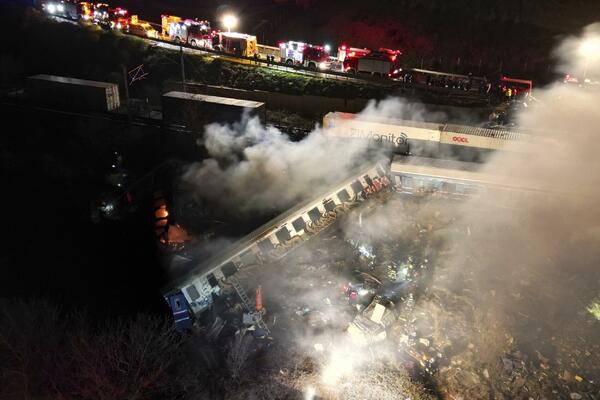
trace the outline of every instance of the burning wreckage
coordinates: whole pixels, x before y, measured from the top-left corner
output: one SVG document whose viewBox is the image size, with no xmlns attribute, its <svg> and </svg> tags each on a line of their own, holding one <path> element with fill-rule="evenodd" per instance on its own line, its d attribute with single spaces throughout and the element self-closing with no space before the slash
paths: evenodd
<svg viewBox="0 0 600 400">
<path fill-rule="evenodd" d="M 181 329 L 187 329 L 207 311 L 223 293 L 225 289 L 233 288 L 243 302 L 248 312 L 251 308 L 244 291 L 234 276 L 240 269 L 259 264 L 264 264 L 281 259 L 298 246 L 334 223 L 338 217 L 364 202 L 374 195 L 391 186 L 385 164 L 377 164 L 355 174 L 351 178 L 336 186 L 332 190 L 273 219 L 249 234 L 224 252 L 208 260 L 179 281 L 173 283 L 173 288 L 165 296 L 174 316 L 176 326 Z"/>
<path fill-rule="evenodd" d="M 283 339 L 297 328 L 307 330 L 315 360 L 331 350 L 340 339 L 339 332 L 357 349 L 369 347 L 371 353 L 382 347 L 388 352 L 391 344 L 397 359 L 439 396 L 454 399 L 481 398 L 551 398 L 598 399 L 597 378 L 600 374 L 599 346 L 589 331 L 583 333 L 567 328 L 568 334 L 544 336 L 537 327 L 534 345 L 518 334 L 522 324 L 534 326 L 535 316 L 528 312 L 502 313 L 480 303 L 481 296 L 498 300 L 505 296 L 522 304 L 535 302 L 528 293 L 530 282 L 544 277 L 520 275 L 507 295 L 479 286 L 469 266 L 475 259 L 467 259 L 460 277 L 464 282 L 458 291 L 441 284 L 438 280 L 450 273 L 442 262 L 461 242 L 483 232 L 449 212 L 448 202 L 456 204 L 485 192 L 524 196 L 540 193 L 535 185 L 522 179 L 494 176 L 478 171 L 478 166 L 470 163 L 397 156 L 389 167 L 378 165 L 353 176 L 324 195 L 291 210 L 255 231 L 223 254 L 215 257 L 172 288 L 165 297 L 171 307 L 178 327 L 185 329 L 193 325 L 205 325 L 208 337 L 218 336 L 224 328 L 232 304 L 237 302 L 236 339 L 250 331 L 260 337 L 272 336 Z M 403 238 L 387 228 L 373 236 L 368 231 L 369 219 L 376 217 L 383 206 L 389 219 L 393 215 L 395 225 L 402 225 Z M 241 283 L 248 287 L 266 287 L 264 303 L 270 308 L 268 319 L 263 304 L 262 291 L 258 288 L 255 303 L 248 297 Z M 580 315 L 581 325 L 591 327 L 589 315 Z M 589 314 L 594 315 L 598 303 L 589 303 Z M 442 236 L 456 239 L 440 246 Z M 220 302 L 232 297 L 236 300 L 223 307 Z M 269 276 L 276 276 L 276 284 L 269 285 Z M 321 240 L 306 242 L 317 234 Z M 288 376 L 287 368 L 281 368 L 280 374 Z M 360 374 L 360 366 L 355 366 L 354 374 Z M 291 251 L 303 247 L 306 251 Z M 332 337 L 323 332 L 334 332 Z"/>
</svg>

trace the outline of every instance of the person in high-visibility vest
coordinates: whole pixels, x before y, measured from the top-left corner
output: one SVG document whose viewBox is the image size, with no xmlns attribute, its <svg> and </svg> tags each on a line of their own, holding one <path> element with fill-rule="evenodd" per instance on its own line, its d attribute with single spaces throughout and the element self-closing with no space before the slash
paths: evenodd
<svg viewBox="0 0 600 400">
<path fill-rule="evenodd" d="M 255 305 L 256 311 L 260 312 L 263 308 L 263 303 L 262 288 L 263 287 L 259 286 L 256 288 Z"/>
<path fill-rule="evenodd" d="M 506 92 L 506 96 L 508 100 L 510 100 L 512 96 L 512 89 L 510 88 L 508 88 Z"/>
</svg>

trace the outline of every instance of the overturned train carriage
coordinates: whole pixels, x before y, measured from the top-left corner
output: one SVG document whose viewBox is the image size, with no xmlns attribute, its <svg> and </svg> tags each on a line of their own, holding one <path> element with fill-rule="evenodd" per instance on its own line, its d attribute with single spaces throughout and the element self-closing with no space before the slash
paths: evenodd
<svg viewBox="0 0 600 400">
<path fill-rule="evenodd" d="M 540 137 L 522 131 L 480 128 L 468 126 L 371 117 L 339 112 L 330 112 L 324 116 L 323 123 L 324 133 L 330 137 L 342 139 L 358 139 L 367 140 L 375 145 L 388 146 L 392 147 L 396 153 L 426 156 L 446 156 L 458 157 L 465 160 L 472 160 L 484 157 L 490 152 L 496 150 L 507 150 L 517 152 L 532 152 Z"/>
<path fill-rule="evenodd" d="M 390 169 L 390 176 L 396 192 L 409 195 L 419 195 L 436 193 L 452 198 L 459 199 L 488 192 L 501 193 L 509 193 L 513 196 L 519 196 L 533 194 L 552 194 L 556 196 L 564 194 L 556 187 L 551 187 L 540 181 L 535 181 L 524 176 L 516 176 L 496 170 L 491 171 L 483 164 L 452 160 L 447 160 L 410 156 L 398 155 L 393 158 Z"/>
<path fill-rule="evenodd" d="M 389 186 L 389 163 L 381 162 L 356 172 L 347 180 L 334 186 L 330 190 L 310 201 L 293 208 L 260 227 L 220 254 L 208 260 L 200 265 L 170 287 L 165 297 L 173 313 L 177 327 L 183 330 L 192 326 L 194 318 L 208 309 L 219 296 L 227 279 L 243 267 L 255 264 L 262 264 L 278 260 L 307 240 L 329 226 L 340 216 L 367 199 L 370 195 L 378 192 Z"/>
</svg>

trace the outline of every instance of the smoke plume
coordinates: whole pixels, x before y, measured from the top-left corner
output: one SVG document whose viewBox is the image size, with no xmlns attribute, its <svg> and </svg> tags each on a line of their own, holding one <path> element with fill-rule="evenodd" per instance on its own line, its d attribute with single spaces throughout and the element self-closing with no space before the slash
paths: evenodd
<svg viewBox="0 0 600 400">
<path fill-rule="evenodd" d="M 424 316 L 414 322 L 417 339 L 424 331 L 443 330 L 435 338 L 443 337 L 448 343 L 435 343 L 449 353 L 439 355 L 452 361 L 453 354 L 468 354 L 453 361 L 474 364 L 472 369 L 492 374 L 498 391 L 507 390 L 500 385 L 506 374 L 500 361 L 515 351 L 547 375 L 549 382 L 542 390 L 561 386 L 567 368 L 591 381 L 600 377 L 597 367 L 599 359 L 587 350 L 600 346 L 590 305 L 597 304 L 600 288 L 600 210 L 595 206 L 600 197 L 599 124 L 600 91 L 589 86 L 567 85 L 561 82 L 536 90 L 525 111 L 518 117 L 519 125 L 534 128 L 536 151 L 526 157 L 510 152 L 497 152 L 483 165 L 482 172 L 503 177 L 504 182 L 524 182 L 536 191 L 488 192 L 465 201 L 436 201 L 404 211 L 423 223 L 419 228 L 431 231 L 430 252 L 438 255 L 429 290 L 436 296 L 424 295 L 417 301 L 414 315 Z M 385 240 L 410 243 L 419 233 L 399 215 L 398 207 L 383 206 L 373 215 L 363 216 L 360 226 L 349 224 L 345 228 L 347 238 L 369 240 L 374 244 Z M 575 71 L 583 82 L 583 74 L 598 70 L 600 51 L 591 54 L 584 49 L 600 49 L 600 24 L 585 28 L 581 35 L 565 39 L 555 52 L 560 58 L 560 68 Z M 339 363 L 339 351 L 349 354 L 361 364 L 372 350 L 349 348 L 335 344 L 321 370 L 325 381 L 352 382 L 365 367 L 353 362 Z M 440 388 L 445 394 L 477 398 L 484 395 L 479 384 L 472 392 L 452 393 L 452 387 Z M 384 104 L 367 110 L 384 116 L 397 116 Z M 563 390 L 571 391 L 571 398 L 581 398 L 570 382 Z M 389 346 L 391 353 L 396 350 L 396 343 Z M 410 253 L 406 252 L 394 255 L 400 258 Z M 585 352 L 587 357 L 574 357 Z"/>
<path fill-rule="evenodd" d="M 205 127 L 204 142 L 209 157 L 201 162 L 190 165 L 183 177 L 184 183 L 196 186 L 198 196 L 213 204 L 243 212 L 258 211 L 264 213 L 282 210 L 300 201 L 313 197 L 348 176 L 349 170 L 381 158 L 383 151 L 375 152 L 369 150 L 364 142 L 352 140 L 332 140 L 324 135 L 318 126 L 301 141 L 293 142 L 282 132 L 271 126 L 264 126 L 255 118 L 243 117 L 241 121 L 231 124 L 210 124 Z M 410 104 L 398 98 L 391 98 L 378 102 L 372 100 L 361 114 L 370 118 L 401 118 L 423 120 L 445 120 L 445 114 L 441 112 L 428 112 L 421 104 Z"/>
</svg>

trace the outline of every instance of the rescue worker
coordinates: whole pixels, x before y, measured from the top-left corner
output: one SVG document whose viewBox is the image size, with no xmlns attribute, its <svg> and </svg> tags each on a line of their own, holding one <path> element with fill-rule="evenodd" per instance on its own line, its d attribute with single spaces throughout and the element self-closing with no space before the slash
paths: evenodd
<svg viewBox="0 0 600 400">
<path fill-rule="evenodd" d="M 509 86 L 509 88 L 507 88 L 506 92 L 506 96 L 509 101 L 511 100 L 512 94 L 512 90 Z"/>
</svg>

